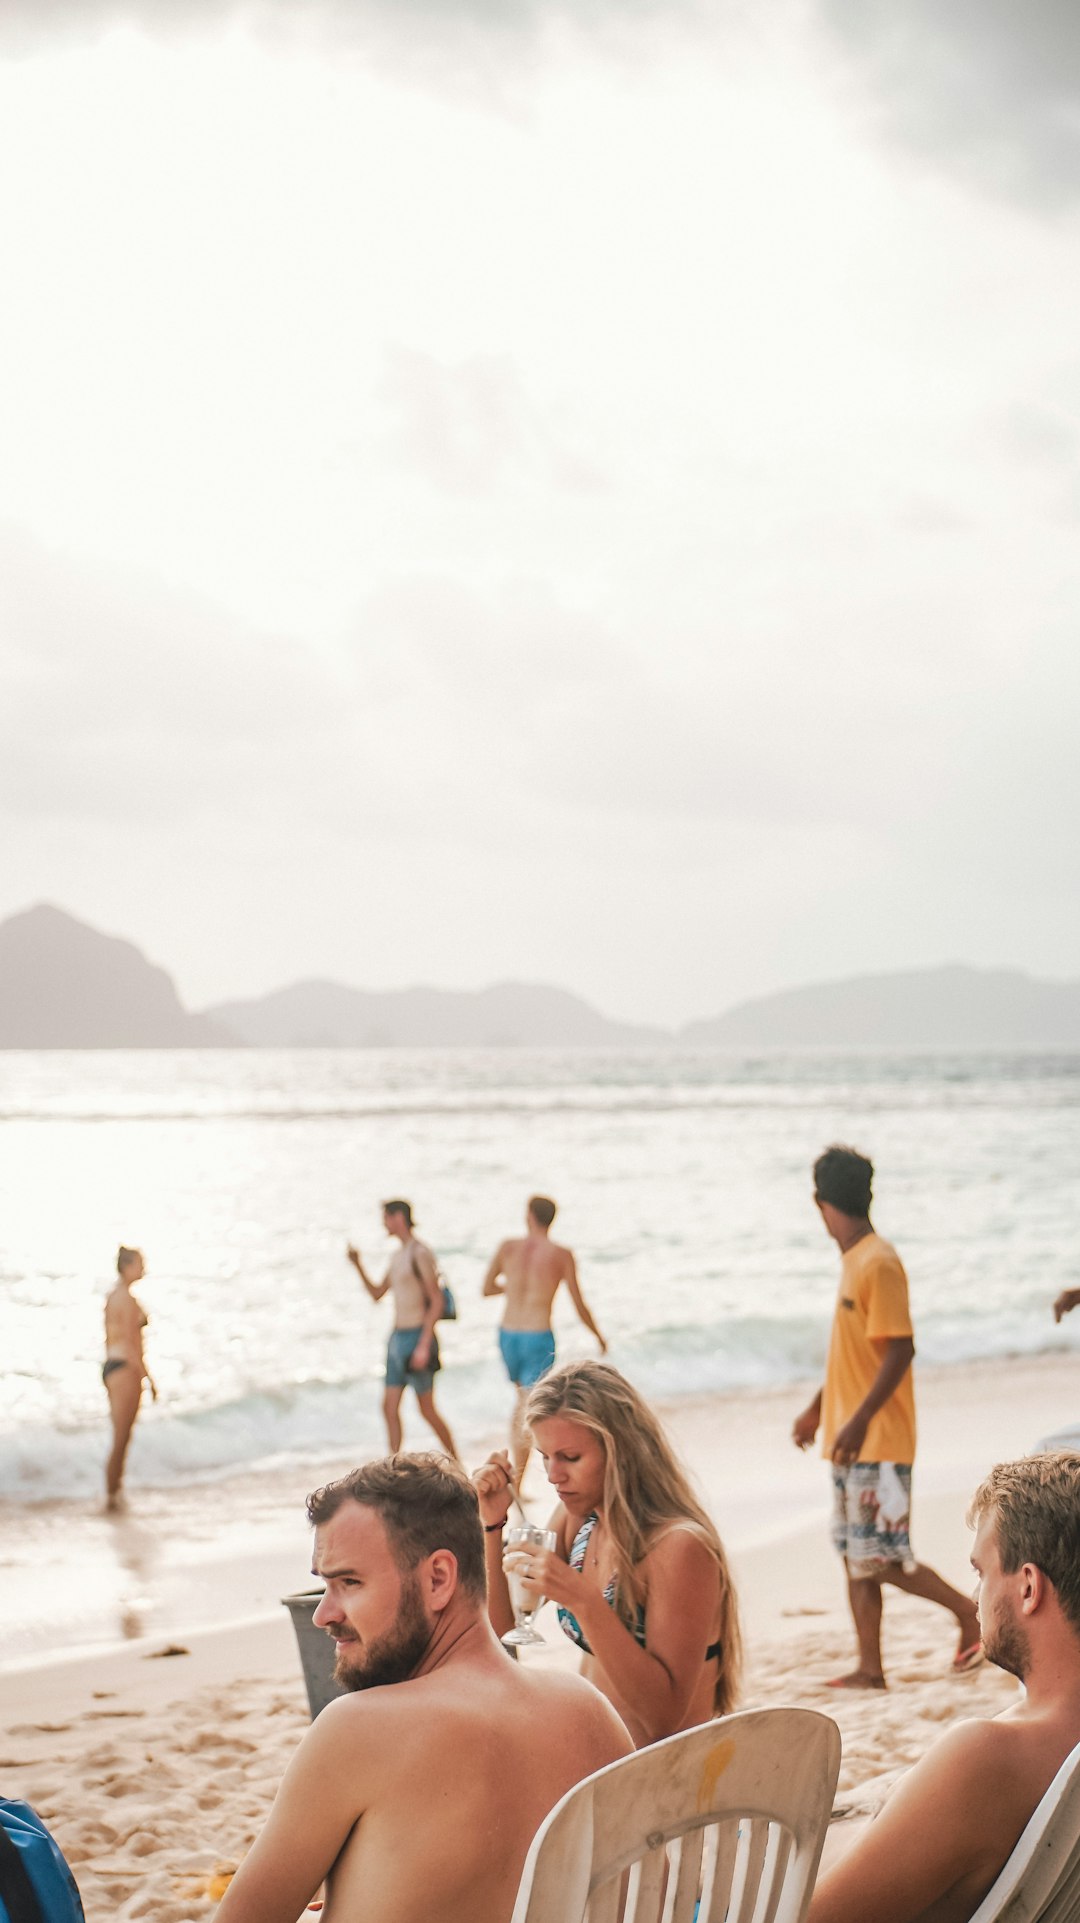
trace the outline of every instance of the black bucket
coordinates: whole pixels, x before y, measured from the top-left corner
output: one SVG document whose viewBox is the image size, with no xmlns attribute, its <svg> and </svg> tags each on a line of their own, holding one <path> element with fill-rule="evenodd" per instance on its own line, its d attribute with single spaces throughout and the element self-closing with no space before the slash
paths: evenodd
<svg viewBox="0 0 1080 1923">
<path fill-rule="evenodd" d="M 312 1616 L 322 1597 L 323 1591 L 311 1591 L 287 1596 L 281 1600 L 290 1613 L 297 1641 L 312 1721 L 328 1702 L 347 1692 L 334 1679 L 333 1673 L 336 1655 L 336 1644 L 326 1631 L 313 1625 Z"/>
</svg>

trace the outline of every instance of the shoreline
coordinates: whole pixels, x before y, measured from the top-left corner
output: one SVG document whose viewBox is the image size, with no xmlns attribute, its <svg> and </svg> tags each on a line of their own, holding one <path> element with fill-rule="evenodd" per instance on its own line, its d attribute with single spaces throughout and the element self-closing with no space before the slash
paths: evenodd
<svg viewBox="0 0 1080 1923">
<path fill-rule="evenodd" d="M 54 1635 L 33 1603 L 41 1567 L 51 1559 L 58 1529 L 64 1532 L 65 1554 L 79 1563 L 84 1634 L 67 1661 L 91 1661 L 116 1649 L 277 1617 L 282 1595 L 310 1587 L 309 1540 L 302 1506 L 308 1490 L 356 1465 L 343 1457 L 263 1472 L 247 1469 L 208 1483 L 131 1490 L 128 1510 L 110 1517 L 90 1502 L 0 1505 L 0 1677 L 58 1661 Z M 790 1441 L 791 1422 L 817 1385 L 810 1380 L 800 1385 L 659 1403 L 658 1409 L 719 1527 L 735 1565 L 815 1528 L 826 1537 L 829 1501 L 827 1476 L 820 1455 L 796 1451 Z M 1028 1453 L 1044 1434 L 1080 1423 L 1080 1357 L 1057 1354 L 927 1367 L 918 1372 L 919 1445 L 915 1467 L 913 1541 L 921 1556 L 923 1519 L 931 1504 L 952 1496 L 961 1509 L 991 1462 Z M 465 1461 L 472 1468 L 504 1440 L 500 1428 L 463 1438 Z M 530 1504 L 540 1512 L 549 1497 L 535 1459 L 526 1484 Z M 408 1439 L 423 1447 L 428 1432 L 412 1422 Z"/>
</svg>

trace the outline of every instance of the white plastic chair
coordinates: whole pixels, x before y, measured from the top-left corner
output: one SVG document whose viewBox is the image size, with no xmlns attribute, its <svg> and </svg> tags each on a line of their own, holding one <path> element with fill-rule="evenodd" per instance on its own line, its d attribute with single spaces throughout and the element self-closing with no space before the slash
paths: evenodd
<svg viewBox="0 0 1080 1923">
<path fill-rule="evenodd" d="M 1080 1916 L 1080 1743 L 1066 1759 L 1029 1820 L 1012 1853 L 987 1896 L 972 1917 L 970 1923 L 1075 1923 Z"/>
<path fill-rule="evenodd" d="M 740 1712 L 663 1740 L 592 1775 L 569 1792 L 543 1822 L 527 1857 L 511 1923 L 619 1923 L 692 1923 L 700 1888 L 700 1923 L 803 1923 L 832 1807 L 842 1746 L 836 1723 L 819 1713 L 791 1707 Z M 625 1871 L 629 1870 L 624 1911 L 619 1911 Z"/>
</svg>

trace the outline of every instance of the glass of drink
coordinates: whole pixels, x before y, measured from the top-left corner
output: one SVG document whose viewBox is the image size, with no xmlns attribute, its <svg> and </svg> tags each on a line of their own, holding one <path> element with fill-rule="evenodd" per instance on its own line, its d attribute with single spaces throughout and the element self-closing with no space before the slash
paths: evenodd
<svg viewBox="0 0 1080 1923">
<path fill-rule="evenodd" d="M 526 1573 L 531 1567 L 529 1552 L 554 1551 L 558 1545 L 555 1531 L 524 1523 L 510 1528 L 506 1538 L 504 1564 L 516 1625 L 502 1637 L 503 1643 L 512 1646 L 539 1643 L 546 1641 L 533 1627 L 534 1618 L 545 1598 Z"/>
</svg>

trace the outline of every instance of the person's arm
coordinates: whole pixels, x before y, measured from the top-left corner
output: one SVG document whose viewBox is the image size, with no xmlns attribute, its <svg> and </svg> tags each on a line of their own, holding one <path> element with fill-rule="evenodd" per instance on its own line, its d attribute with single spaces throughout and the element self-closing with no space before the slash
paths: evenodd
<svg viewBox="0 0 1080 1923">
<path fill-rule="evenodd" d="M 484 1297 L 506 1295 L 505 1283 L 500 1281 L 505 1257 L 505 1244 L 501 1244 L 490 1262 L 483 1282 L 482 1293 Z"/>
<path fill-rule="evenodd" d="M 158 1400 L 158 1389 L 146 1364 L 144 1345 L 144 1330 L 147 1320 L 146 1315 L 136 1300 L 129 1295 L 126 1306 L 131 1323 L 131 1336 L 139 1361 L 140 1376 L 149 1386 L 153 1401 Z"/>
<path fill-rule="evenodd" d="M 807 1923 L 913 1923 L 931 1913 L 949 1892 L 955 1893 L 949 1914 L 971 1916 L 1014 1847 L 1026 1820 L 1022 1796 L 1008 1763 L 1009 1734 L 999 1722 L 965 1722 L 940 1739 L 897 1784 L 880 1811 L 832 1870 L 821 1875 L 812 1900 Z"/>
<path fill-rule="evenodd" d="M 646 1644 L 643 1649 L 601 1592 L 580 1573 L 549 1553 L 529 1557 L 537 1571 L 537 1585 L 547 1597 L 571 1610 L 580 1625 L 594 1658 L 617 1694 L 616 1706 L 639 1747 L 676 1732 L 681 1726 L 702 1673 L 705 1652 L 713 1632 L 719 1592 L 717 1563 L 704 1543 L 687 1528 L 672 1528 L 649 1553 L 642 1567 L 647 1574 Z"/>
<path fill-rule="evenodd" d="M 570 1297 L 579 1318 L 584 1325 L 594 1336 L 598 1342 L 601 1354 L 606 1354 L 608 1345 L 598 1328 L 586 1303 L 582 1294 L 576 1268 L 576 1263 L 572 1252 L 567 1251 L 567 1266 L 564 1278 Z"/>
<path fill-rule="evenodd" d="M 1053 1306 L 1054 1319 L 1056 1323 L 1060 1323 L 1064 1315 L 1070 1312 L 1080 1304 L 1080 1288 L 1074 1288 L 1063 1291 L 1057 1298 Z"/>
<path fill-rule="evenodd" d="M 797 1417 L 793 1426 L 792 1439 L 799 1449 L 804 1450 L 812 1445 L 820 1425 L 822 1397 L 823 1391 L 819 1389 L 812 1401 L 802 1413 Z"/>
<path fill-rule="evenodd" d="M 347 1248 L 347 1258 L 355 1268 L 363 1284 L 373 1301 L 378 1302 L 385 1296 L 390 1286 L 388 1274 L 381 1283 L 374 1283 L 364 1269 L 360 1253 L 351 1243 Z"/>
<path fill-rule="evenodd" d="M 509 1516 L 513 1490 L 513 1478 L 509 1455 L 504 1451 L 496 1451 L 472 1476 L 477 1492 L 484 1535 L 488 1612 L 492 1627 L 497 1635 L 502 1636 L 513 1626 L 514 1616 L 503 1561 L 505 1531 Z"/>
<path fill-rule="evenodd" d="M 349 1697 L 328 1704 L 304 1736 L 287 1769 L 263 1829 L 236 1872 L 215 1915 L 215 1923 L 295 1923 L 335 1863 L 368 1798 L 363 1757 L 355 1739 L 357 1703 Z"/>
<path fill-rule="evenodd" d="M 881 1338 L 871 1338 L 874 1348 L 882 1356 L 878 1373 L 861 1405 L 836 1433 L 832 1450 L 832 1459 L 839 1465 L 849 1465 L 858 1459 L 871 1419 L 895 1391 L 910 1367 L 914 1354 L 914 1342 L 910 1336 Z"/>
<path fill-rule="evenodd" d="M 434 1257 L 426 1246 L 413 1241 L 410 1246 L 410 1258 L 414 1274 L 419 1282 L 426 1303 L 421 1334 L 410 1359 L 410 1366 L 420 1369 L 425 1368 L 430 1358 L 436 1324 L 442 1313 L 442 1296 Z"/>
</svg>

